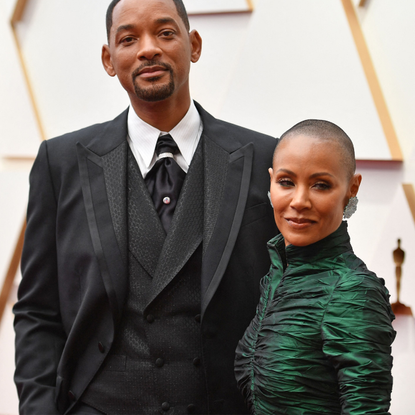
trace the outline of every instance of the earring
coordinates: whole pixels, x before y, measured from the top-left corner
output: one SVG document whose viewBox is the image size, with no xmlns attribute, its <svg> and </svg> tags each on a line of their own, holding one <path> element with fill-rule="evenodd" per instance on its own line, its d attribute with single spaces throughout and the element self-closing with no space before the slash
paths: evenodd
<svg viewBox="0 0 415 415">
<path fill-rule="evenodd" d="M 345 207 L 343 213 L 343 217 L 344 219 L 348 219 L 355 213 L 357 209 L 358 199 L 356 196 L 354 196 L 349 199 L 348 203 Z"/>
<path fill-rule="evenodd" d="M 273 208 L 272 202 L 271 199 L 270 191 L 269 190 L 267 194 L 268 194 L 269 201 L 272 208 Z"/>
</svg>

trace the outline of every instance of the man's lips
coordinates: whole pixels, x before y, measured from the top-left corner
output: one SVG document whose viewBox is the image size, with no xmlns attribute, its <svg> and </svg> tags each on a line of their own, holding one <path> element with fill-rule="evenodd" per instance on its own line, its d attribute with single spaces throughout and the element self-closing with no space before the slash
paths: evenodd
<svg viewBox="0 0 415 415">
<path fill-rule="evenodd" d="M 137 75 L 138 76 L 145 78 L 150 78 L 160 76 L 164 74 L 167 70 L 165 67 L 161 66 L 147 66 L 140 70 Z"/>
</svg>

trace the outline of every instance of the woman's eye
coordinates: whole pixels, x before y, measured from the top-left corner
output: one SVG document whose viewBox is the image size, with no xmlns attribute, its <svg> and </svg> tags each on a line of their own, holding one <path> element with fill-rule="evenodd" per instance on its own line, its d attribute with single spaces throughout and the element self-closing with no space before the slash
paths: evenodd
<svg viewBox="0 0 415 415">
<path fill-rule="evenodd" d="M 313 187 L 319 190 L 326 190 L 331 188 L 332 187 L 328 184 L 323 182 L 318 182 L 313 185 Z"/>
<path fill-rule="evenodd" d="M 294 184 L 291 180 L 287 179 L 279 179 L 278 182 L 279 185 L 283 187 L 290 187 L 294 185 Z"/>
</svg>

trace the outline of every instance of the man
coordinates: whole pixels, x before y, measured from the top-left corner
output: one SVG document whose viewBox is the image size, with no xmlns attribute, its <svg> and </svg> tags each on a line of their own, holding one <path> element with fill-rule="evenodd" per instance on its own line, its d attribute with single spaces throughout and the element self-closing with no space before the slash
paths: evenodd
<svg viewBox="0 0 415 415">
<path fill-rule="evenodd" d="M 197 62 L 201 53 L 201 38 L 195 30 L 190 32 L 186 12 L 181 0 L 113 0 L 107 14 L 108 44 L 103 47 L 102 60 L 108 75 L 117 77 L 130 98 L 131 107 L 111 122 L 93 126 L 43 143 L 32 170 L 25 245 L 22 260 L 22 281 L 15 310 L 16 350 L 16 380 L 22 414 L 181 414 L 186 413 L 241 414 L 247 411 L 237 389 L 233 371 L 234 349 L 254 314 L 259 295 L 259 280 L 270 267 L 265 243 L 277 232 L 267 198 L 268 174 L 275 142 L 272 138 L 215 119 L 190 99 L 188 79 L 191 62 Z M 158 187 L 160 169 L 174 167 L 182 183 L 179 198 Z M 175 148 L 158 150 L 165 139 Z"/>
</svg>

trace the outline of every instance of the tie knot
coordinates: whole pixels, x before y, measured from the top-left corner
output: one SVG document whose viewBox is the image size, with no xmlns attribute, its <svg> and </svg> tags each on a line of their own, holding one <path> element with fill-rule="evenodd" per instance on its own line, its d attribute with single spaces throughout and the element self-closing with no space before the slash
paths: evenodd
<svg viewBox="0 0 415 415">
<path fill-rule="evenodd" d="M 170 134 L 160 135 L 156 144 L 156 152 L 157 156 L 167 153 L 175 154 L 179 152 L 179 149 L 176 143 Z"/>
</svg>

